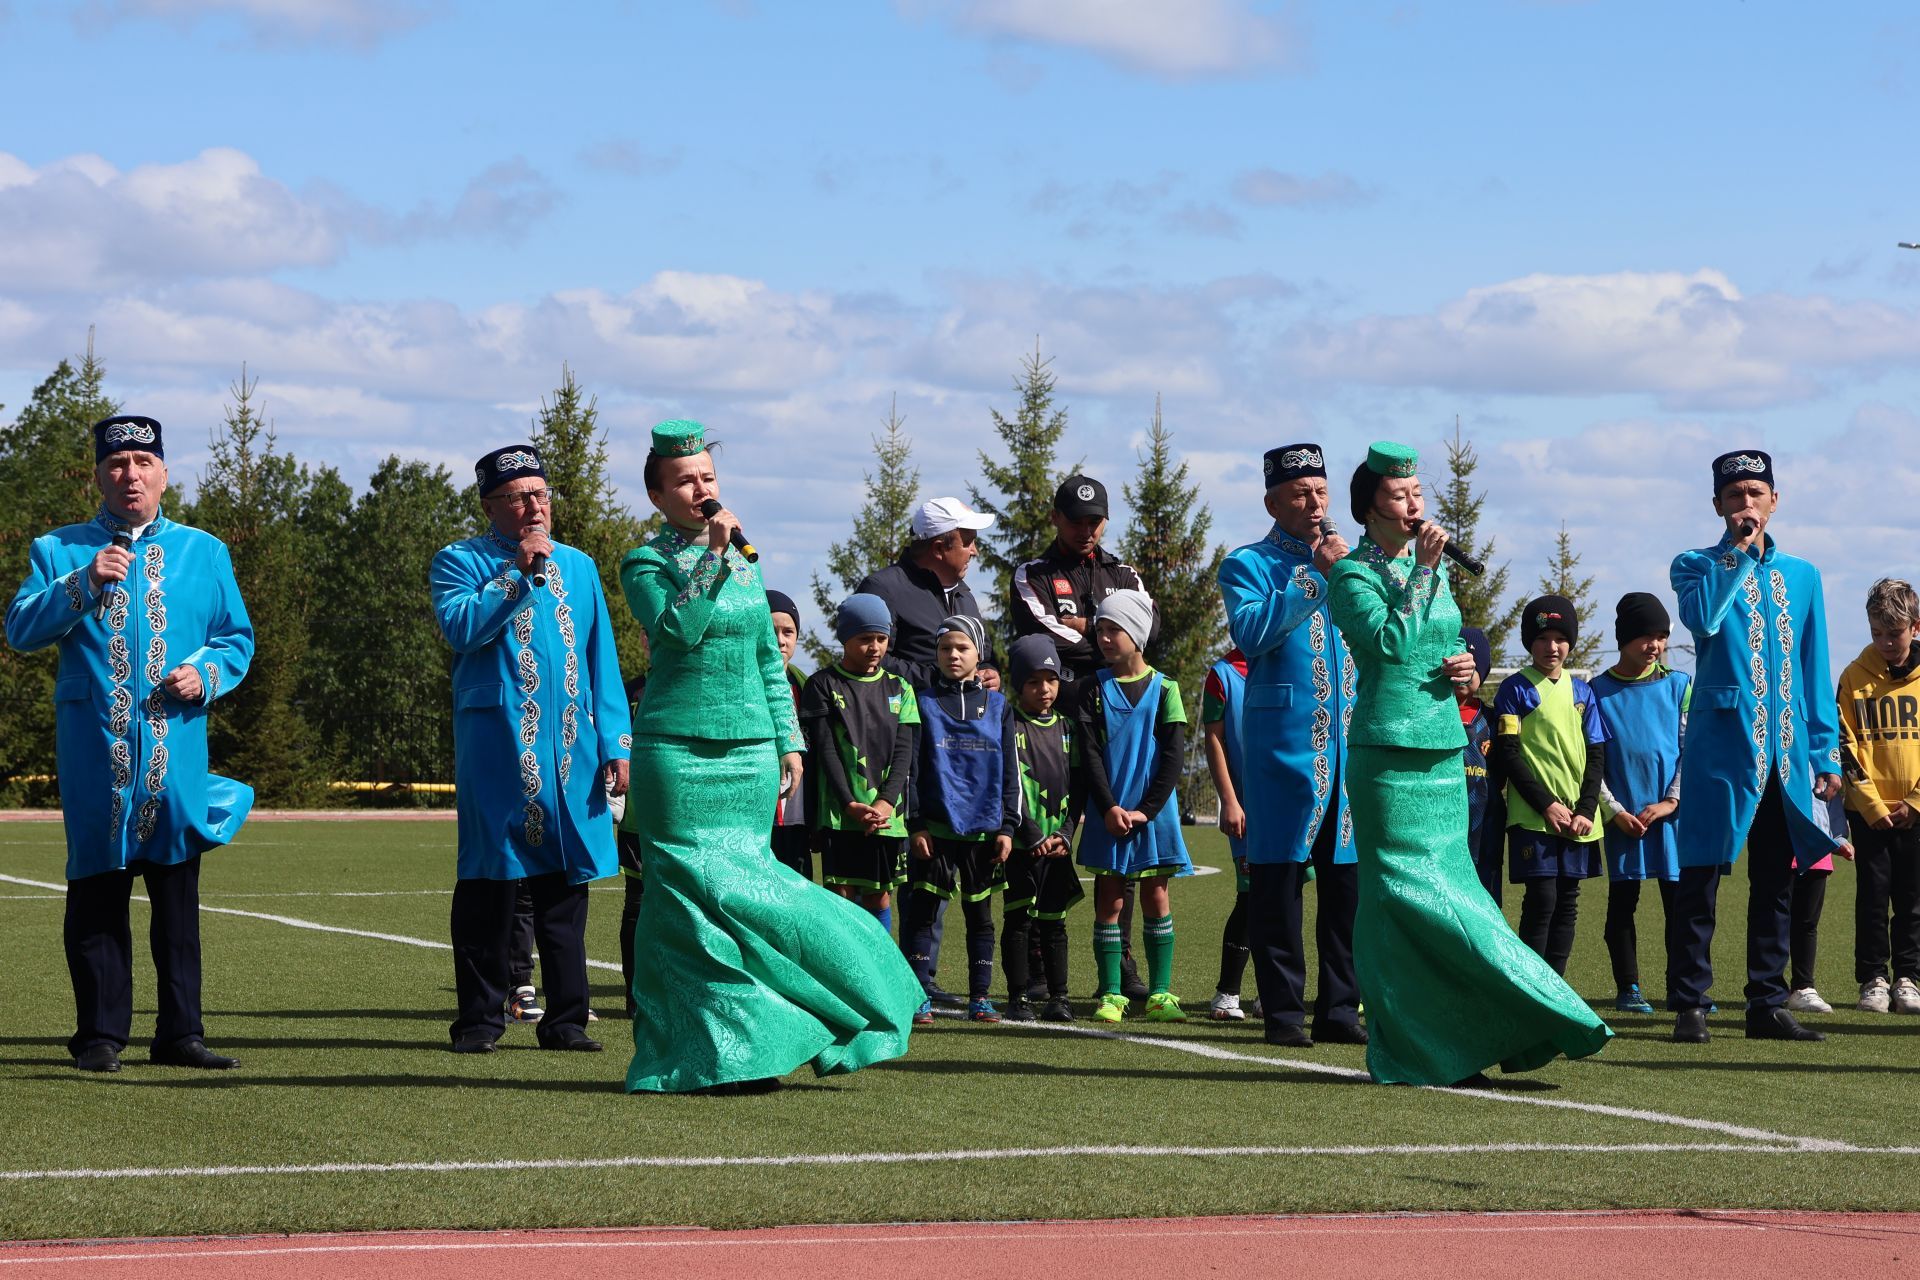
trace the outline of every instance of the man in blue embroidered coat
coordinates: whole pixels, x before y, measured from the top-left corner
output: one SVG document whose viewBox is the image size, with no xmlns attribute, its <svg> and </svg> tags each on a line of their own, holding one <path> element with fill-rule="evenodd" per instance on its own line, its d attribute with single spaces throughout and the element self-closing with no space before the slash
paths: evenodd
<svg viewBox="0 0 1920 1280">
<path fill-rule="evenodd" d="M 151 418 L 120 415 L 95 424 L 96 479 L 105 503 L 95 520 L 54 530 L 32 543 L 29 574 L 5 615 L 7 640 L 23 653 L 58 645 L 59 665 L 55 688 L 59 782 L 67 841 L 65 947 L 75 995 L 77 1028 L 68 1046 L 80 1070 L 118 1072 L 132 1022 L 130 895 L 134 875 L 142 876 L 151 905 L 158 1012 L 151 1054 L 154 1063 L 215 1069 L 238 1066 L 237 1060 L 210 1052 L 203 1042 L 198 886 L 201 853 L 232 840 L 252 807 L 252 788 L 208 772 L 206 718 L 211 702 L 236 688 L 248 670 L 255 640 L 224 543 L 206 533 L 174 523 L 159 512 L 168 482 L 161 424 Z"/>
<path fill-rule="evenodd" d="M 1791 907 L 1795 872 L 1833 851 L 1834 843 L 1813 814 L 1841 788 L 1838 717 L 1828 660 L 1821 577 L 1812 564 L 1781 552 L 1767 531 L 1778 504 L 1771 457 L 1757 449 L 1725 454 L 1713 462 L 1714 506 L 1726 529 L 1716 545 L 1679 554 L 1670 571 L 1680 613 L 1696 644 L 1696 673 L 1685 745 L 1678 825 L 1681 871 L 1668 928 L 1669 1000 L 1677 1012 L 1674 1040 L 1704 1043 L 1718 879 L 1745 844 L 1749 878 L 1746 1033 L 1750 1038 L 1820 1040 L 1823 1034 L 1800 1026 L 1786 1007 Z"/>
<path fill-rule="evenodd" d="M 504 1029 L 509 969 L 508 943 L 518 880 L 527 881 L 548 1003 L 536 1032 L 542 1048 L 598 1051 L 603 1046 L 585 1035 L 588 1001 L 584 935 L 588 883 L 618 871 L 616 835 L 607 800 L 626 793 L 632 727 L 599 572 L 589 556 L 549 538 L 552 496 L 537 451 L 528 444 L 492 450 L 477 463 L 476 476 L 490 530 L 439 551 L 429 572 L 438 625 L 456 653 L 453 676 L 459 864 L 451 918 L 458 1012 L 450 1030 L 455 1052 L 490 1053 Z"/>
<path fill-rule="evenodd" d="M 1265 455 L 1266 509 L 1276 522 L 1266 539 L 1228 554 L 1218 574 L 1232 639 L 1248 660 L 1241 761 L 1247 826 L 1249 939 L 1269 1043 L 1305 1048 L 1317 1041 L 1366 1043 L 1351 949 L 1357 897 L 1353 833 L 1344 790 L 1346 728 L 1356 690 L 1356 670 L 1327 612 L 1326 573 L 1350 550 L 1337 533 L 1321 529 L 1330 505 L 1324 454 L 1319 445 L 1304 443 L 1271 450 Z M 1318 976 L 1311 1038 L 1304 1025 L 1305 953 L 1301 896 L 1310 873 L 1316 878 Z"/>
</svg>

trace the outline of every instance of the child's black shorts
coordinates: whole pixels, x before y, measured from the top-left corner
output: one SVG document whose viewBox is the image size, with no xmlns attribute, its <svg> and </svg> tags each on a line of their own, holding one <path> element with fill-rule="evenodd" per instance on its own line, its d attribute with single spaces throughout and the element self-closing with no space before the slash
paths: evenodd
<svg viewBox="0 0 1920 1280">
<path fill-rule="evenodd" d="M 863 832 L 827 829 L 818 833 L 822 851 L 821 866 L 823 882 L 828 885 L 845 886 L 872 893 L 888 891 L 906 881 L 907 840 L 903 837 L 868 835 Z"/>
<path fill-rule="evenodd" d="M 1071 856 L 1043 858 L 1016 849 L 1006 864 L 1006 895 L 1004 905 L 1006 911 L 1026 910 L 1036 919 L 1063 919 L 1068 911 L 1085 896 L 1079 869 Z"/>
<path fill-rule="evenodd" d="M 957 897 L 966 902 L 980 901 L 1006 887 L 1006 866 L 995 860 L 993 840 L 951 840 L 934 837 L 931 841 L 933 856 L 926 860 L 909 856 L 909 877 L 913 887 L 947 900 Z"/>
<path fill-rule="evenodd" d="M 809 880 L 813 879 L 813 842 L 814 832 L 808 826 L 801 824 L 775 826 L 772 831 L 771 848 L 775 859 Z"/>
</svg>

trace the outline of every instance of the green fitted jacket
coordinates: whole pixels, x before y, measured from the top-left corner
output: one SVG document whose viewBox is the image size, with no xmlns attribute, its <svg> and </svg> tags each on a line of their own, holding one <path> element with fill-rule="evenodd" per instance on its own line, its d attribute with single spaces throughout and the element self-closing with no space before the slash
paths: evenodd
<svg viewBox="0 0 1920 1280">
<path fill-rule="evenodd" d="M 1446 657 L 1465 651 L 1460 635 L 1461 615 L 1451 596 L 1445 566 L 1433 571 L 1417 565 L 1412 556 L 1390 557 L 1378 543 L 1363 537 L 1358 547 L 1334 567 L 1329 577 L 1329 612 L 1358 669 L 1359 689 L 1348 731 L 1348 745 L 1430 750 L 1464 748 L 1467 739 L 1451 684 L 1440 669 Z"/>
<path fill-rule="evenodd" d="M 772 740 L 781 754 L 804 751 L 791 689 L 772 629 L 769 606 L 759 570 L 731 547 L 722 558 L 670 528 L 624 556 L 619 577 L 629 606 L 648 634 L 651 662 L 646 687 L 634 718 L 634 734 L 717 740 Z"/>
</svg>

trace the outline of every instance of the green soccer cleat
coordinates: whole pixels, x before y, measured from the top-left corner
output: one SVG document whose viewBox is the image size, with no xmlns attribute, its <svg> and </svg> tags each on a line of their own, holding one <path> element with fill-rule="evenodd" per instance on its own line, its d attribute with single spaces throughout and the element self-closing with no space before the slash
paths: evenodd
<svg viewBox="0 0 1920 1280">
<path fill-rule="evenodd" d="M 1158 992 L 1149 996 L 1144 1017 L 1149 1022 L 1184 1022 L 1187 1016 L 1181 1008 L 1178 998 L 1169 992 Z"/>
<path fill-rule="evenodd" d="M 1101 996 L 1099 1004 L 1092 1013 L 1093 1021 L 1118 1024 L 1126 1015 L 1128 1002 L 1124 996 L 1119 994 L 1106 994 Z"/>
</svg>

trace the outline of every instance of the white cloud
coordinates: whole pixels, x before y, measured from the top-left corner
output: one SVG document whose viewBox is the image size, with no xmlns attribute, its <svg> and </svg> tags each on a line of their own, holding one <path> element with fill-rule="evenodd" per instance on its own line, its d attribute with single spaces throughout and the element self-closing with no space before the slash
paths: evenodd
<svg viewBox="0 0 1920 1280">
<path fill-rule="evenodd" d="M 518 156 L 498 163 L 476 176 L 449 208 L 426 203 L 403 215 L 380 210 L 324 185 L 299 193 L 263 172 L 254 157 L 233 148 L 215 146 L 181 162 L 148 164 L 123 171 L 97 155 L 73 155 L 36 169 L 12 154 L 0 153 L 0 282 L 22 292 L 88 293 L 181 279 L 260 276 L 285 269 L 327 265 L 341 258 L 353 240 L 390 244 L 453 237 L 516 239 L 552 208 L 558 198 L 547 180 Z"/>
<path fill-rule="evenodd" d="M 943 15 L 961 30 L 1024 43 L 1083 50 L 1128 69 L 1176 79 L 1238 74 L 1295 67 L 1304 55 L 1305 39 L 1292 25 L 1242 0 L 1061 0 L 897 0 L 904 11 Z"/>
<path fill-rule="evenodd" d="M 413 29 L 434 18 L 446 8 L 444 0 L 93 0 L 79 9 L 76 18 L 81 27 L 115 25 L 132 20 L 157 20 L 188 29 L 208 19 L 234 21 L 258 44 L 276 46 L 314 43 L 343 45 L 363 49 Z"/>
<path fill-rule="evenodd" d="M 1824 378 L 1843 371 L 1871 375 L 1895 366 L 1920 363 L 1920 315 L 1882 304 L 1780 294 L 1746 298 L 1723 273 L 1705 268 L 1689 274 L 1628 272 L 1590 276 L 1533 275 L 1475 289 L 1425 315 L 1369 317 L 1338 326 L 1304 326 L 1282 341 L 1280 356 L 1303 374 L 1347 382 L 1434 387 L 1463 392 L 1572 395 L 1649 394 L 1671 408 L 1745 408 L 1792 402 L 1821 392 Z"/>
<path fill-rule="evenodd" d="M 181 163 L 143 165 L 123 173 L 96 155 L 73 156 L 36 170 L 10 155 L 0 154 L 0 275 L 12 288 L 33 290 L 105 288 L 152 276 L 243 274 L 330 262 L 342 251 L 339 230 L 327 213 L 263 174 L 252 157 L 231 148 L 211 148 Z"/>
</svg>

